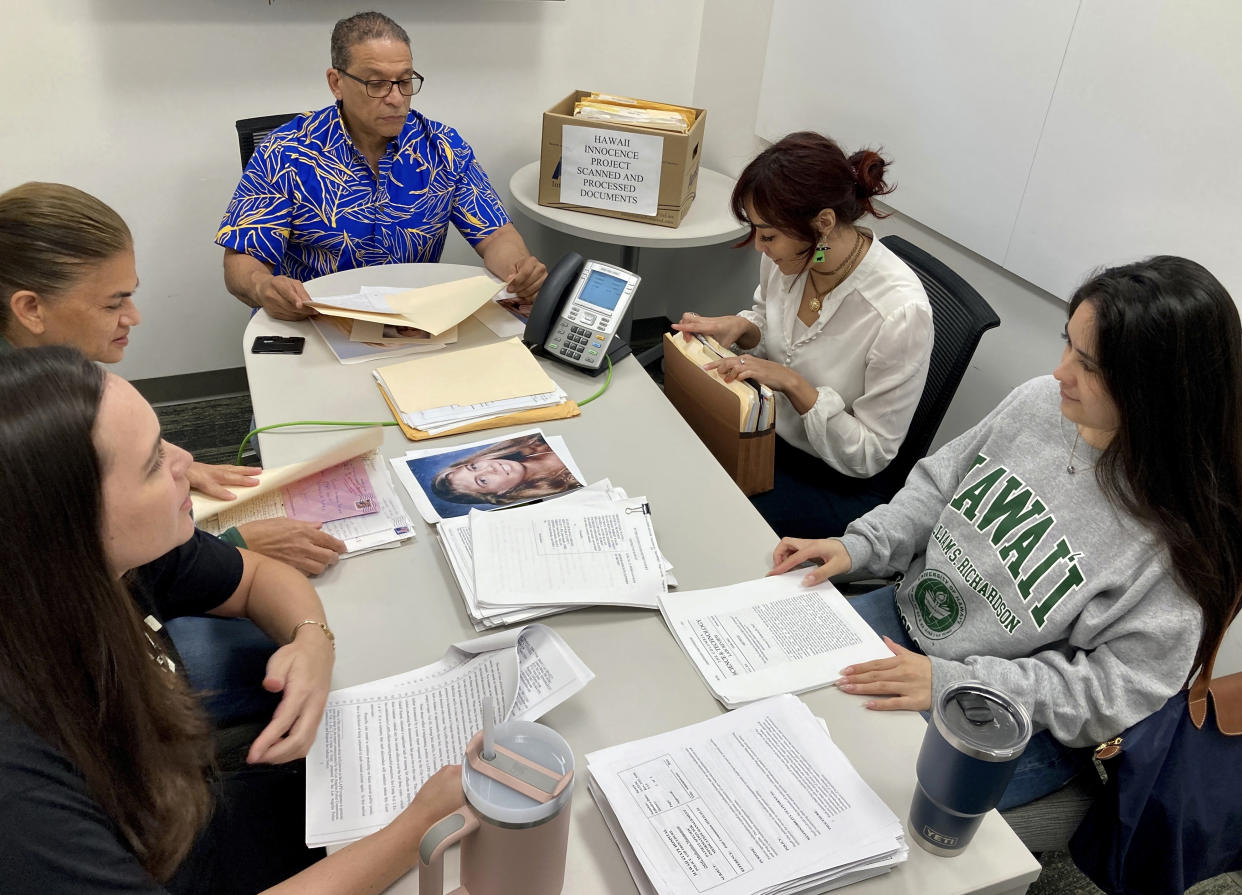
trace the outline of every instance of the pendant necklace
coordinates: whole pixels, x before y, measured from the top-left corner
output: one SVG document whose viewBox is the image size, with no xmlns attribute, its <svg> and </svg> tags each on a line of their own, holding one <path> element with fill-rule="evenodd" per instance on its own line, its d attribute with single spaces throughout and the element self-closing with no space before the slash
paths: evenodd
<svg viewBox="0 0 1242 895">
<path fill-rule="evenodd" d="M 829 271 L 821 273 L 809 267 L 808 272 L 810 278 L 817 274 L 827 277 L 832 277 L 853 263 L 859 255 L 863 242 L 863 235 L 861 231 L 856 229 L 856 240 L 851 251 L 841 264 Z M 824 299 L 836 286 L 831 287 L 820 294 L 815 293 L 815 285 L 812 279 L 813 296 L 808 306 L 812 312 L 817 313 L 822 309 Z"/>
<path fill-rule="evenodd" d="M 1076 427 L 1075 439 L 1071 448 L 1070 456 L 1066 468 L 1066 472 L 1071 475 L 1075 474 L 1077 470 L 1075 466 L 1076 449 L 1080 438 L 1080 432 L 1078 432 Z"/>
</svg>

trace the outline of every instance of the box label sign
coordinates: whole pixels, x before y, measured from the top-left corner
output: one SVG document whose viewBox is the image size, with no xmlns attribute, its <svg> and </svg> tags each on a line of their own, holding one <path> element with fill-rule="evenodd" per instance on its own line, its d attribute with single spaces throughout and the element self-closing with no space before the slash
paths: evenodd
<svg viewBox="0 0 1242 895">
<path fill-rule="evenodd" d="M 567 125 L 562 128 L 562 145 L 560 201 L 594 208 L 615 210 L 655 217 L 657 211 L 664 137 Z"/>
</svg>

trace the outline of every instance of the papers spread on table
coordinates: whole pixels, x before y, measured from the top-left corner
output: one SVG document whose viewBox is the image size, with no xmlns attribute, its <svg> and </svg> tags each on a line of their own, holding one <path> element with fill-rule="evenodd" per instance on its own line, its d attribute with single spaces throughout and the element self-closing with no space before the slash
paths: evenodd
<svg viewBox="0 0 1242 895">
<path fill-rule="evenodd" d="M 736 395 L 739 401 L 739 432 L 764 432 L 771 426 L 774 410 L 774 395 L 769 387 L 747 379 L 737 379 L 727 383 L 717 370 L 703 370 L 703 375 L 710 378 Z M 738 357 L 733 351 L 720 345 L 715 339 L 708 336 L 698 335 L 688 342 L 681 333 L 674 333 L 669 341 L 683 354 L 699 367 L 726 358 Z"/>
<path fill-rule="evenodd" d="M 657 547 L 646 500 L 628 497 L 606 480 L 562 497 L 498 513 L 476 513 L 444 520 L 437 528 L 440 543 L 456 579 L 472 623 L 480 630 L 589 605 L 619 605 L 654 609 L 661 594 L 674 584 L 670 566 Z"/>
<path fill-rule="evenodd" d="M 473 509 L 488 511 L 554 496 L 578 489 L 585 482 L 562 437 L 545 435 L 538 429 L 531 429 L 501 438 L 494 438 L 457 446 L 410 450 L 390 462 L 424 520 L 432 524 L 467 514 Z"/>
<path fill-rule="evenodd" d="M 319 297 L 309 303 L 323 315 L 348 318 L 375 323 L 419 329 L 438 336 L 470 316 L 503 287 L 489 276 L 479 276 L 412 289 L 388 287 L 364 287 L 356 294 Z"/>
<path fill-rule="evenodd" d="M 403 422 L 412 429 L 428 432 L 446 431 L 468 423 L 522 411 L 559 405 L 568 401 L 567 395 L 545 373 L 528 349 L 516 337 L 501 342 L 429 356 L 379 368 L 372 372 L 377 382 Z"/>
<path fill-rule="evenodd" d="M 806 692 L 832 683 L 845 665 L 893 656 L 889 649 L 829 581 L 808 589 L 799 584 L 807 572 L 803 569 L 780 575 L 720 588 L 683 592 L 661 598 L 660 607 L 669 628 L 717 699 L 728 708 L 777 694 Z"/>
<path fill-rule="evenodd" d="M 901 822 L 866 784 L 831 739 L 826 728 L 797 697 L 786 694 L 678 730 L 587 754 L 587 783 L 642 895 L 792 895 L 822 892 L 885 872 L 908 857 Z"/>
<path fill-rule="evenodd" d="M 595 676 L 557 633 L 543 625 L 531 625 L 452 645 L 440 661 L 410 672 L 331 692 L 316 738 L 306 759 L 306 842 L 311 847 L 349 842 L 382 828 L 407 806 L 420 786 L 441 766 L 461 762 L 467 742 L 482 726 L 483 697 L 494 696 L 498 723 L 512 717 L 534 721 L 584 687 Z"/>
<path fill-rule="evenodd" d="M 265 519 L 284 517 L 322 522 L 322 530 L 345 542 L 346 551 L 340 558 L 350 558 L 376 549 L 395 547 L 415 536 L 413 525 L 398 496 L 384 460 L 377 449 L 290 485 L 228 508 L 207 519 L 198 522 L 199 528 L 217 535 L 230 528 Z"/>
<path fill-rule="evenodd" d="M 380 324 L 370 324 L 339 317 L 318 316 L 311 319 L 312 325 L 339 362 L 343 364 L 351 364 L 396 357 L 439 350 L 457 341 L 457 332 L 455 327 L 434 338 L 401 340 L 397 341 L 386 339 L 356 341 L 355 336 L 365 334 L 369 336 L 377 330 L 381 332 L 391 328 Z M 376 330 L 364 329 L 375 326 Z"/>
</svg>

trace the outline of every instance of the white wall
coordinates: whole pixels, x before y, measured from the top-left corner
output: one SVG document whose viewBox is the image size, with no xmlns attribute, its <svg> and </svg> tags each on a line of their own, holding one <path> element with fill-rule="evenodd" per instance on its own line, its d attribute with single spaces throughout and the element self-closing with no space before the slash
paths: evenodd
<svg viewBox="0 0 1242 895">
<path fill-rule="evenodd" d="M 0 132 L 0 191 L 29 180 L 61 180 L 96 194 L 118 210 L 134 231 L 141 287 L 137 297 L 145 318 L 117 372 L 130 378 L 146 378 L 241 366 L 246 310 L 224 291 L 214 233 L 240 172 L 234 122 L 237 118 L 320 107 L 332 101 L 324 81 L 332 23 L 358 7 L 324 0 L 220 0 L 192 4 L 162 0 L 11 0 L 0 7 L 0 72 L 6 85 L 5 126 Z M 595 89 L 689 103 L 692 97 L 704 0 L 571 0 L 567 2 L 489 2 L 485 0 L 392 0 L 380 7 L 411 32 L 415 66 L 428 79 L 415 107 L 458 128 L 474 147 L 505 199 L 510 175 L 539 152 L 541 112 L 575 88 Z M 445 260 L 472 264 L 478 258 L 455 233 L 445 252 Z M 534 234 L 530 240 L 543 258 L 560 248 L 560 241 Z M 518 216 L 517 225 L 528 234 L 535 228 Z"/>
</svg>

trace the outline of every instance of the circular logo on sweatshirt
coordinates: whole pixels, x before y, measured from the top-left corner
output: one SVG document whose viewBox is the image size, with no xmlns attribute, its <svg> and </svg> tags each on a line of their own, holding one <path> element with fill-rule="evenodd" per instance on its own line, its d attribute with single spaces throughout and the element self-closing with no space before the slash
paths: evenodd
<svg viewBox="0 0 1242 895">
<path fill-rule="evenodd" d="M 949 579 L 938 570 L 926 570 L 918 578 L 912 593 L 912 599 L 916 612 L 916 622 L 921 632 L 930 639 L 937 640 L 947 637 L 959 629 L 966 617 L 966 605 Z"/>
</svg>

